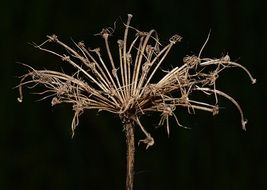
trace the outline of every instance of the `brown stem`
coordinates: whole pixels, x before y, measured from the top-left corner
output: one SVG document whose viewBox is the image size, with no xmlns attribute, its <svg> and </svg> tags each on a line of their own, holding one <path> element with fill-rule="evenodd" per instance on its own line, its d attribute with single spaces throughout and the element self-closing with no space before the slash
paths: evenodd
<svg viewBox="0 0 267 190">
<path fill-rule="evenodd" d="M 126 123 L 124 127 L 125 127 L 126 136 L 127 152 L 127 169 L 126 186 L 126 190 L 133 190 L 134 174 L 134 162 L 135 156 L 134 158 L 135 150 L 135 146 L 134 133 L 133 124 L 131 123 Z"/>
</svg>

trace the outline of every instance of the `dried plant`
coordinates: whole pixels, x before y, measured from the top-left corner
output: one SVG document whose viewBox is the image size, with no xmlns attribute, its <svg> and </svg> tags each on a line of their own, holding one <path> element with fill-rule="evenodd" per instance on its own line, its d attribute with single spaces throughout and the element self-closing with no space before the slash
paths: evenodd
<svg viewBox="0 0 267 190">
<path fill-rule="evenodd" d="M 21 81 L 19 85 L 20 97 L 18 101 L 22 102 L 22 86 L 34 87 L 37 85 L 42 85 L 47 89 L 39 93 L 45 98 L 53 97 L 51 102 L 53 106 L 62 103 L 69 103 L 73 105 L 74 116 L 72 122 L 72 131 L 74 136 L 75 129 L 79 122 L 79 116 L 87 109 L 93 109 L 107 111 L 119 115 L 126 135 L 127 151 L 127 169 L 126 190 L 133 190 L 134 162 L 135 143 L 134 134 L 135 127 L 139 127 L 146 138 L 138 141 L 145 144 L 147 148 L 154 144 L 154 139 L 142 124 L 140 118 L 148 113 L 155 112 L 160 113 L 161 117 L 158 125 L 165 125 L 168 136 L 170 132 L 169 125 L 169 117 L 173 117 L 178 126 L 183 126 L 179 122 L 175 112 L 176 107 L 182 107 L 187 109 L 189 113 L 195 113 L 195 110 L 201 110 L 209 112 L 215 115 L 219 113 L 219 108 L 217 96 L 222 96 L 229 100 L 236 106 L 240 113 L 241 119 L 241 126 L 245 130 L 246 121 L 241 108 L 237 102 L 230 96 L 216 88 L 216 82 L 220 74 L 224 69 L 232 67 L 239 67 L 247 73 L 253 83 L 257 82 L 251 75 L 248 70 L 239 64 L 231 61 L 228 55 L 218 59 L 202 58 L 201 53 L 208 40 L 208 38 L 197 56 L 186 56 L 183 60 L 182 65 L 174 68 L 170 71 L 166 72 L 165 76 L 153 83 L 151 80 L 155 80 L 155 73 L 159 71 L 164 60 L 173 46 L 181 41 L 182 37 L 178 35 L 172 36 L 166 45 L 161 45 L 158 35 L 155 30 L 144 32 L 130 26 L 132 15 L 129 14 L 125 26 L 123 39 L 117 41 L 118 60 L 115 59 L 110 47 L 110 38 L 114 31 L 113 27 L 104 29 L 98 34 L 102 36 L 104 42 L 105 50 L 101 50 L 100 48 L 92 49 L 87 48 L 83 42 L 75 43 L 73 49 L 58 39 L 56 35 L 47 36 L 48 39 L 40 45 L 33 44 L 38 49 L 55 55 L 65 62 L 74 67 L 76 72 L 71 74 L 50 70 L 37 70 L 29 67 L 29 72 L 21 77 Z M 212 96 L 215 102 L 214 104 L 206 103 L 209 101 L 201 101 L 191 98 L 195 92 L 201 92 L 208 98 Z M 67 54 L 61 54 L 44 47 L 49 43 L 55 43 L 65 50 Z M 131 40 L 129 36 L 133 36 Z"/>
</svg>

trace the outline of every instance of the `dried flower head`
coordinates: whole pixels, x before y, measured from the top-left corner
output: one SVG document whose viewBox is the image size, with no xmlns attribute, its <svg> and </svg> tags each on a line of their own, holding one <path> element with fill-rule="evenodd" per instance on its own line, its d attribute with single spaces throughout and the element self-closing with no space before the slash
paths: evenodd
<svg viewBox="0 0 267 190">
<path fill-rule="evenodd" d="M 132 16 L 129 13 L 127 23 L 124 24 L 125 28 L 123 38 L 117 40 L 117 51 L 119 59 L 115 60 L 114 52 L 111 51 L 109 40 L 115 30 L 111 28 L 103 29 L 99 34 L 104 39 L 105 50 L 99 48 L 93 49 L 87 48 L 83 42 L 75 43 L 73 49 L 58 39 L 56 35 L 47 36 L 48 39 L 40 45 L 35 45 L 35 47 L 41 50 L 55 55 L 68 64 L 72 66 L 76 69 L 76 73 L 66 74 L 62 72 L 50 70 L 37 70 L 30 67 L 30 71 L 22 77 L 19 85 L 20 95 L 19 101 L 22 102 L 22 86 L 42 85 L 47 89 L 42 92 L 43 98 L 52 97 L 52 105 L 64 103 L 69 103 L 73 105 L 74 116 L 72 123 L 72 130 L 74 135 L 75 129 L 79 122 L 79 116 L 87 109 L 103 110 L 119 115 L 124 126 L 126 133 L 128 148 L 127 189 L 132 189 L 133 179 L 134 130 L 134 126 L 138 126 L 145 135 L 145 139 L 138 141 L 145 143 L 147 148 L 154 144 L 154 139 L 142 124 L 140 118 L 150 112 L 158 112 L 161 116 L 159 124 L 165 126 L 168 134 L 170 133 L 169 124 L 169 120 L 172 116 L 179 126 L 183 126 L 178 120 L 174 110 L 180 107 L 187 108 L 189 113 L 195 113 L 195 109 L 210 112 L 214 115 L 219 114 L 218 96 L 222 96 L 229 100 L 236 106 L 240 113 L 241 119 L 241 126 L 245 130 L 246 119 L 244 118 L 242 110 L 237 102 L 230 96 L 216 88 L 216 81 L 223 70 L 232 67 L 239 67 L 247 73 L 253 83 L 257 82 L 251 75 L 248 70 L 241 65 L 230 60 L 228 55 L 218 59 L 205 58 L 201 57 L 201 53 L 208 40 L 204 44 L 198 56 L 187 56 L 183 59 L 183 63 L 165 74 L 165 76 L 155 82 L 151 82 L 155 76 L 173 46 L 181 41 L 182 37 L 178 35 L 173 35 L 165 46 L 161 44 L 157 33 L 154 29 L 147 32 L 140 31 L 130 25 Z M 195 92 L 201 92 L 207 95 L 207 97 L 214 97 L 216 103 L 212 104 L 191 98 Z M 47 43 L 54 43 L 66 50 L 66 54 L 60 54 L 51 50 L 46 48 Z M 131 34 L 135 34 L 133 39 L 128 38 Z"/>
</svg>

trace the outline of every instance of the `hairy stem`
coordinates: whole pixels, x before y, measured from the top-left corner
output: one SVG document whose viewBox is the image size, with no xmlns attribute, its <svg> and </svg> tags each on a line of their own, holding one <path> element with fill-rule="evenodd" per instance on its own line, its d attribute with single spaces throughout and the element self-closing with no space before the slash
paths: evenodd
<svg viewBox="0 0 267 190">
<path fill-rule="evenodd" d="M 134 162 L 135 156 L 134 158 L 135 150 L 135 146 L 134 133 L 133 124 L 131 123 L 127 123 L 124 125 L 126 134 L 127 153 L 127 169 L 126 186 L 126 190 L 133 190 L 134 174 Z"/>
</svg>

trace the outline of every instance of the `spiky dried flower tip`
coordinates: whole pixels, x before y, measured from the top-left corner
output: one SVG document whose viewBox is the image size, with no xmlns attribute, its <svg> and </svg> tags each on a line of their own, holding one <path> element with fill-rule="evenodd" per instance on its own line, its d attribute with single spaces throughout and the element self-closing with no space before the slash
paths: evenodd
<svg viewBox="0 0 267 190">
<path fill-rule="evenodd" d="M 40 45 L 35 45 L 35 47 L 41 50 L 55 55 L 68 64 L 72 65 L 76 69 L 76 73 L 66 74 L 62 72 L 50 70 L 37 70 L 30 67 L 30 71 L 22 77 L 19 85 L 20 95 L 19 101 L 22 102 L 22 86 L 29 86 L 42 85 L 47 89 L 41 93 L 44 98 L 52 97 L 52 105 L 64 103 L 69 103 L 73 105 L 74 115 L 72 123 L 72 130 L 74 135 L 75 129 L 79 122 L 79 116 L 87 109 L 92 109 L 108 111 L 119 115 L 123 123 L 131 123 L 139 126 L 141 130 L 145 135 L 145 139 L 140 141 L 146 144 L 147 148 L 154 144 L 154 139 L 141 123 L 140 117 L 145 115 L 149 112 L 157 112 L 161 114 L 160 125 L 165 125 L 168 135 L 170 134 L 169 123 L 169 118 L 173 117 L 179 126 L 182 126 L 174 112 L 177 107 L 182 107 L 187 108 L 189 113 L 195 113 L 195 109 L 210 112 L 214 115 L 219 113 L 218 96 L 222 96 L 229 100 L 236 106 L 240 113 L 242 128 L 245 130 L 246 119 L 244 118 L 242 109 L 236 101 L 230 96 L 216 88 L 216 82 L 220 74 L 224 69 L 232 67 L 239 67 L 247 73 L 253 83 L 257 82 L 251 75 L 248 70 L 238 63 L 231 61 L 228 55 L 218 59 L 202 58 L 201 55 L 202 48 L 198 56 L 186 56 L 181 65 L 174 68 L 158 81 L 153 83 L 151 81 L 162 64 L 173 46 L 181 41 L 182 37 L 178 35 L 172 36 L 167 44 L 161 45 L 157 32 L 153 30 L 146 32 L 139 30 L 129 25 L 133 15 L 128 15 L 127 23 L 124 24 L 125 28 L 123 38 L 117 40 L 117 48 L 118 58 L 117 60 L 110 48 L 109 40 L 114 30 L 111 28 L 104 29 L 98 34 L 103 37 L 105 49 L 101 50 L 100 48 L 92 49 L 87 48 L 83 42 L 75 43 L 74 41 L 75 48 L 72 48 L 59 40 L 56 35 L 47 36 L 48 39 Z M 216 103 L 212 104 L 190 98 L 196 92 L 202 92 L 208 96 L 213 95 Z M 60 54 L 45 47 L 48 43 L 54 43 L 66 50 L 66 54 Z M 106 59 L 101 56 L 106 53 Z M 130 35 L 135 37 L 131 40 Z"/>
</svg>

